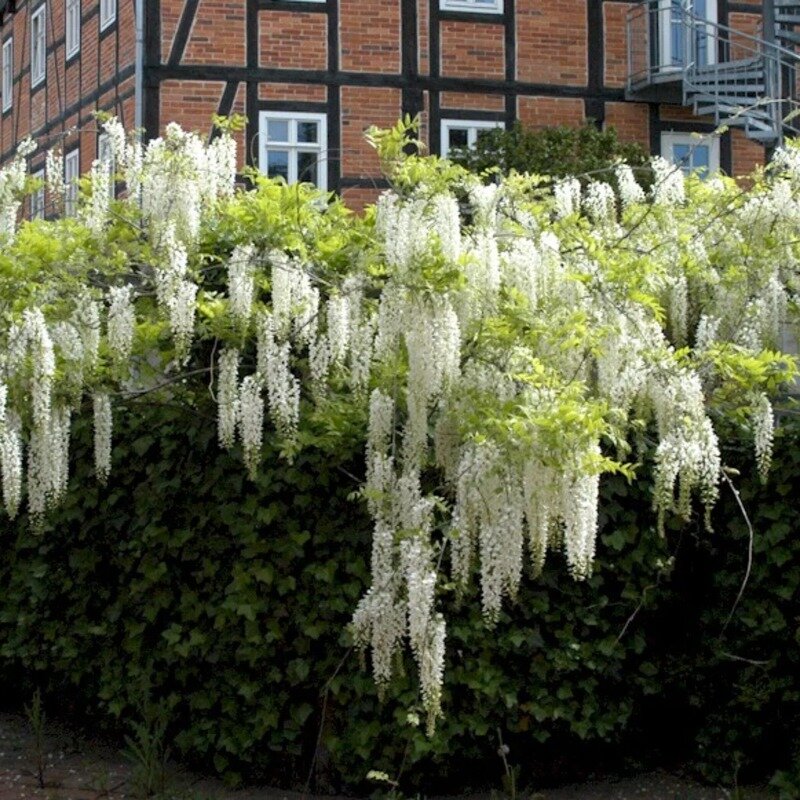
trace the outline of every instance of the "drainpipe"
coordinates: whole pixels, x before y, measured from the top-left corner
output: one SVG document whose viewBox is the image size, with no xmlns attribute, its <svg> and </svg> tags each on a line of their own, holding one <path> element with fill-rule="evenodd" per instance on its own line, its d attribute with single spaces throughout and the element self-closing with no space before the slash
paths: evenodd
<svg viewBox="0 0 800 800">
<path fill-rule="evenodd" d="M 776 85 L 767 88 L 769 93 L 774 97 L 783 97 L 784 66 L 778 50 L 774 48 L 776 41 L 775 0 L 762 0 L 762 29 L 761 36 L 766 44 L 765 51 L 765 66 L 767 73 L 767 80 L 770 81 L 769 74 L 771 72 Z M 783 142 L 783 121 L 784 111 L 782 102 L 777 102 L 773 112 L 773 117 L 779 145 Z M 765 152 L 766 160 L 771 160 L 775 147 L 768 146 Z M 768 69 L 770 64 L 774 65 L 772 69 Z"/>
<path fill-rule="evenodd" d="M 775 4 L 774 0 L 763 0 L 762 7 L 762 36 L 765 41 L 770 44 L 775 44 L 776 39 L 775 34 L 776 25 L 775 24 Z"/>
<path fill-rule="evenodd" d="M 145 0 L 135 0 L 135 91 L 134 100 L 135 104 L 134 119 L 134 126 L 137 131 L 141 131 L 143 127 L 144 96 L 143 91 L 144 79 L 144 6 Z"/>
</svg>

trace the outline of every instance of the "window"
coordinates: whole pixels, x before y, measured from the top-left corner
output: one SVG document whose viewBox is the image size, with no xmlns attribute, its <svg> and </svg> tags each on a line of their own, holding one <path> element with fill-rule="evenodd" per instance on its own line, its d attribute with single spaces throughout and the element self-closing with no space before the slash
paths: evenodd
<svg viewBox="0 0 800 800">
<path fill-rule="evenodd" d="M 80 161 L 79 150 L 76 149 L 66 154 L 64 164 L 65 198 L 64 211 L 66 216 L 74 216 L 77 211 L 78 181 L 80 170 Z"/>
<path fill-rule="evenodd" d="M 440 0 L 440 10 L 446 10 L 461 11 L 479 13 L 493 13 L 497 14 L 503 12 L 503 0 Z"/>
<path fill-rule="evenodd" d="M 81 27 L 81 5 L 80 0 L 67 0 L 66 4 L 65 13 L 66 18 L 65 25 L 65 37 L 66 57 L 68 59 L 78 53 L 80 49 Z"/>
<path fill-rule="evenodd" d="M 46 6 L 42 5 L 32 14 L 31 19 L 31 87 L 35 87 L 45 79 L 46 73 Z"/>
<path fill-rule="evenodd" d="M 9 37 L 3 44 L 2 49 L 2 112 L 8 111 L 12 107 L 13 97 L 13 80 L 14 76 L 13 67 L 13 37 Z"/>
<path fill-rule="evenodd" d="M 441 121 L 441 156 L 446 157 L 451 149 L 473 147 L 482 133 L 488 130 L 504 128 L 504 123 L 500 121 L 462 120 L 456 120 L 451 119 Z"/>
<path fill-rule="evenodd" d="M 114 157 L 110 137 L 108 133 L 101 133 L 98 138 L 97 151 L 97 159 L 100 164 L 107 167 L 109 178 L 108 190 L 111 197 L 113 198 L 115 194 L 115 179 L 114 181 L 115 166 Z"/>
<path fill-rule="evenodd" d="M 44 170 L 40 169 L 31 176 L 39 180 L 42 185 L 31 195 L 30 206 L 30 213 L 31 219 L 43 219 L 45 210 L 45 192 L 44 183 L 45 177 Z"/>
<path fill-rule="evenodd" d="M 327 170 L 325 166 L 326 116 L 322 114 L 291 112 L 262 112 L 260 116 L 260 131 L 261 145 L 259 167 L 269 177 L 283 177 L 288 183 L 301 182 L 310 182 L 322 189 L 327 189 Z"/>
<path fill-rule="evenodd" d="M 113 24 L 116 19 L 117 9 L 117 0 L 100 0 L 100 30 L 102 31 L 112 24 Z"/>
<path fill-rule="evenodd" d="M 661 134 L 661 148 L 662 156 L 668 161 L 680 167 L 685 174 L 697 171 L 706 176 L 719 170 L 719 140 L 716 136 L 687 133 L 679 133 L 671 132 Z"/>
</svg>

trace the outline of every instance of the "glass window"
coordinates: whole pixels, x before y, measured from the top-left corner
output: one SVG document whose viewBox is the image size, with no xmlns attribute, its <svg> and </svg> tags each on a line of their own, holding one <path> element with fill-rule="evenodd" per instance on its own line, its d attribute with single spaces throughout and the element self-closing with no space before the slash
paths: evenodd
<svg viewBox="0 0 800 800">
<path fill-rule="evenodd" d="M 100 30 L 102 31 L 110 25 L 116 20 L 117 8 L 117 0 L 100 0 Z"/>
<path fill-rule="evenodd" d="M 440 0 L 440 9 L 481 13 L 503 13 L 503 0 Z"/>
<path fill-rule="evenodd" d="M 69 58 L 79 52 L 80 48 L 81 18 L 81 8 L 80 0 L 67 0 L 65 11 L 65 37 L 66 57 Z"/>
<path fill-rule="evenodd" d="M 77 211 L 78 183 L 80 172 L 80 159 L 79 150 L 76 149 L 66 154 L 64 162 L 65 200 L 64 210 L 66 216 L 74 216 Z"/>
<path fill-rule="evenodd" d="M 13 37 L 9 37 L 3 44 L 2 53 L 2 111 L 7 111 L 12 107 L 13 99 L 13 80 L 14 76 L 13 55 Z"/>
<path fill-rule="evenodd" d="M 45 195 L 44 178 L 45 180 L 44 170 L 40 169 L 31 176 L 37 179 L 41 182 L 41 186 L 31 195 L 30 206 L 30 212 L 31 219 L 40 219 L 44 218 L 45 206 Z"/>
<path fill-rule="evenodd" d="M 33 87 L 44 81 L 46 74 L 46 29 L 45 24 L 46 6 L 44 4 L 31 15 L 31 86 Z"/>
<path fill-rule="evenodd" d="M 661 135 L 661 147 L 662 155 L 666 160 L 679 167 L 687 175 L 696 171 L 705 177 L 719 170 L 719 141 L 718 137 L 707 134 L 669 132 Z"/>
<path fill-rule="evenodd" d="M 491 130 L 504 127 L 504 123 L 500 121 L 482 120 L 464 120 L 444 119 L 441 123 L 441 156 L 446 157 L 452 149 L 468 147 L 473 147 L 477 142 L 480 136 Z"/>
<path fill-rule="evenodd" d="M 260 113 L 260 128 L 262 141 L 259 164 L 262 171 L 269 176 L 283 178 L 287 183 L 302 182 L 312 183 L 322 189 L 327 189 L 327 170 L 325 166 L 326 118 L 324 114 L 297 112 L 270 112 Z"/>
</svg>

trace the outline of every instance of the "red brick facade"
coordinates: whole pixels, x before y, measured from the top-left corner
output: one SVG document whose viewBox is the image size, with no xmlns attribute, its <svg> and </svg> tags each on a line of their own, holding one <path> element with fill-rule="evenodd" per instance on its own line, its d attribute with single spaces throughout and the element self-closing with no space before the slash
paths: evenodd
<svg viewBox="0 0 800 800">
<path fill-rule="evenodd" d="M 261 124 L 268 114 L 312 114 L 323 118 L 326 141 L 319 144 L 328 186 L 359 204 L 374 195 L 381 182 L 377 161 L 362 137 L 369 124 L 390 125 L 404 113 L 420 114 L 432 153 L 441 150 L 443 124 L 483 127 L 520 121 L 526 125 L 579 124 L 588 119 L 615 127 L 621 136 L 658 152 L 661 132 L 709 130 L 709 122 L 680 107 L 626 100 L 627 13 L 636 4 L 619 0 L 504 0 L 496 14 L 448 10 L 448 0 L 138 0 L 142 12 L 141 93 L 136 97 L 136 0 L 117 0 L 116 20 L 100 31 L 100 0 L 81 0 L 81 41 L 78 55 L 65 57 L 65 0 L 19 0 L 2 3 L 1 42 L 13 37 L 14 69 L 12 105 L 0 116 L 0 160 L 8 159 L 20 139 L 31 133 L 44 145 L 31 164 L 37 170 L 45 148 L 60 141 L 68 151 L 79 145 L 82 171 L 96 158 L 95 110 L 115 112 L 129 129 L 140 119 L 148 136 L 156 136 L 170 120 L 209 134 L 212 114 L 246 114 L 249 126 L 239 137 L 243 161 L 260 164 L 264 139 Z M 740 175 L 763 160 L 763 148 L 735 134 L 722 136 L 722 167 L 730 173 Z M 47 18 L 47 80 L 32 89 L 30 65 L 30 17 L 45 5 Z M 718 0 L 718 20 L 750 32 L 758 29 L 759 4 Z"/>
</svg>

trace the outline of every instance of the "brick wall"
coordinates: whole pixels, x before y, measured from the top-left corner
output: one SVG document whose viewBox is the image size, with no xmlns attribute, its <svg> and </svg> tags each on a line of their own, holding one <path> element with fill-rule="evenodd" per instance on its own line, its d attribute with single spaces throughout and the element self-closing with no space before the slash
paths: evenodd
<svg viewBox="0 0 800 800">
<path fill-rule="evenodd" d="M 79 143 L 82 167 L 88 168 L 96 155 L 97 126 L 92 113 L 99 110 L 117 114 L 129 128 L 133 126 L 133 66 L 135 58 L 135 31 L 133 2 L 118 0 L 117 20 L 101 32 L 99 24 L 99 0 L 83 0 L 81 7 L 80 51 L 67 60 L 65 41 L 65 0 L 46 0 L 46 77 L 44 83 L 32 88 L 30 77 L 30 14 L 42 6 L 42 2 L 18 2 L 16 11 L 5 15 L 0 33 L 3 41 L 12 35 L 14 43 L 14 88 L 12 108 L 0 117 L 0 161 L 9 158 L 18 142 L 27 135 L 36 137 L 42 152 L 54 144 L 62 143 L 70 149 Z M 68 134 L 72 128 L 84 129 L 84 133 Z M 32 165 L 44 156 L 33 156 Z M 130 72 L 126 79 L 119 76 Z"/>
<path fill-rule="evenodd" d="M 304 13 L 269 10 L 259 14 L 260 43 L 259 52 L 259 62 L 262 67 L 278 66 L 291 69 L 326 70 L 328 54 L 327 20 L 326 15 L 319 13 Z"/>
<path fill-rule="evenodd" d="M 582 99 L 549 97 L 519 97 L 518 102 L 518 117 L 522 124 L 531 128 L 540 128 L 561 125 L 581 125 L 585 119 L 584 103 Z"/>
<path fill-rule="evenodd" d="M 250 115 L 249 131 L 239 134 L 243 167 L 245 151 L 258 158 L 258 113 L 264 109 L 327 112 L 330 145 L 342 152 L 332 160 L 354 204 L 370 197 L 379 174 L 376 157 L 362 139 L 366 126 L 394 124 L 404 106 L 423 110 L 422 136 L 437 150 L 442 118 L 504 119 L 508 107 L 524 125 L 535 127 L 583 123 L 587 101 L 593 105 L 591 113 L 617 129 L 621 137 L 649 148 L 651 135 L 675 126 L 682 131 L 709 124 L 684 107 L 627 102 L 622 96 L 627 74 L 626 15 L 633 3 L 616 0 L 516 0 L 514 24 L 501 17 L 440 12 L 427 0 L 415 0 L 415 29 L 403 32 L 402 0 L 340 0 L 336 3 L 259 4 L 251 20 L 246 0 L 160 0 L 160 39 L 152 63 L 164 65 L 152 133 L 160 132 L 171 119 L 206 135 L 211 129 L 211 116 L 220 110 Z M 49 0 L 47 86 L 30 91 L 28 11 L 42 0 L 20 0 L 17 13 L 7 14 L 0 35 L 15 31 L 16 78 L 13 111 L 0 117 L 0 153 L 7 158 L 17 140 L 32 130 L 48 146 L 72 126 L 94 128 L 91 114 L 96 108 L 119 112 L 128 128 L 133 125 L 133 76 L 119 77 L 119 70 L 132 69 L 135 49 L 134 0 L 119 0 L 118 22 L 109 32 L 99 32 L 98 0 L 82 0 L 82 43 L 80 57 L 66 61 L 64 49 L 64 0 Z M 763 149 L 735 133 L 732 140 L 733 170 L 740 172 L 763 157 Z M 590 38 L 598 32 L 589 28 L 591 4 L 602 3 L 603 60 L 590 68 Z M 730 15 L 730 25 L 755 33 L 759 15 L 740 3 Z M 407 46 L 414 46 L 421 91 L 414 91 L 413 75 L 402 75 L 404 34 Z M 70 136 L 69 146 L 80 139 L 82 160 L 94 158 L 96 133 Z M 248 54 L 248 33 L 255 33 L 254 51 Z M 250 67 L 262 70 L 258 80 L 251 77 Z"/>
<path fill-rule="evenodd" d="M 521 80 L 539 83 L 585 85 L 587 81 L 588 51 L 587 9 L 585 0 L 558 0 L 558 3 L 530 2 L 521 2 L 517 11 L 517 24 L 516 28 L 518 53 L 517 77 Z"/>
<path fill-rule="evenodd" d="M 498 25 L 456 21 L 443 21 L 440 26 L 441 42 L 441 60 L 440 71 L 442 75 L 449 76 L 488 78 L 503 78 L 505 69 L 504 30 L 502 26 Z"/>
<path fill-rule="evenodd" d="M 642 103 L 620 102 L 606 103 L 606 110 L 605 125 L 615 128 L 621 141 L 639 143 L 647 152 L 650 147 L 649 117 L 650 113 L 648 105 Z"/>
<path fill-rule="evenodd" d="M 341 68 L 348 71 L 382 73 L 399 73 L 401 56 L 400 45 L 401 31 L 400 4 L 397 0 L 339 0 L 340 56 Z"/>
</svg>

